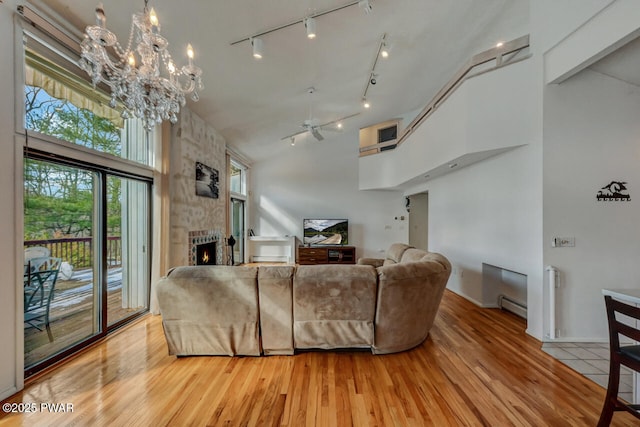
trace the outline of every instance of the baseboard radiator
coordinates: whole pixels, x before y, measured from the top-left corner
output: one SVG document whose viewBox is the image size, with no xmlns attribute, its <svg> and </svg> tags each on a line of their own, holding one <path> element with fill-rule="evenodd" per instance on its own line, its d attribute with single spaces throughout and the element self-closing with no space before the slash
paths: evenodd
<svg viewBox="0 0 640 427">
<path fill-rule="evenodd" d="M 515 300 L 507 296 L 503 295 L 499 295 L 498 300 L 498 304 L 500 308 L 506 310 L 515 314 L 527 320 L 527 307 L 526 305 Z"/>
<path fill-rule="evenodd" d="M 556 318 L 556 290 L 558 286 L 559 270 L 555 267 L 550 265 L 545 268 L 548 274 L 549 298 L 549 333 L 548 335 L 549 339 L 557 339 Z"/>
</svg>

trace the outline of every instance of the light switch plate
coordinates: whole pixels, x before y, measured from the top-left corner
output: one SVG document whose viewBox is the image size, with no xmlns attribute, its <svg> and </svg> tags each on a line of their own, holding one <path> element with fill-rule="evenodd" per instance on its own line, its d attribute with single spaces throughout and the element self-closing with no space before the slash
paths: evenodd
<svg viewBox="0 0 640 427">
<path fill-rule="evenodd" d="M 573 237 L 554 237 L 552 241 L 552 247 L 575 247 L 575 238 Z"/>
</svg>

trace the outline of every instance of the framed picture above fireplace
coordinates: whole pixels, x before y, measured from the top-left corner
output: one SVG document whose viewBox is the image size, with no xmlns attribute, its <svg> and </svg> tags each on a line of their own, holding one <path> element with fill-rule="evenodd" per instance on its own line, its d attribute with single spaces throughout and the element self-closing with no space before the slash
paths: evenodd
<svg viewBox="0 0 640 427">
<path fill-rule="evenodd" d="M 219 175 L 218 170 L 212 168 L 199 162 L 196 162 L 195 167 L 196 195 L 217 199 L 219 196 L 219 187 L 218 189 Z"/>
</svg>

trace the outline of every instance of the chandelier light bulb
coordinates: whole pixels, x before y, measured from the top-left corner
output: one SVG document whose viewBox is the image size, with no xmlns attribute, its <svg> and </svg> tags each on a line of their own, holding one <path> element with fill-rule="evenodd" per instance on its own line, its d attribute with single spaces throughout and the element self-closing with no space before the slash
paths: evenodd
<svg viewBox="0 0 640 427">
<path fill-rule="evenodd" d="M 187 47 L 187 55 L 190 60 L 194 59 L 194 52 L 193 48 L 191 44 L 188 44 Z"/>
<path fill-rule="evenodd" d="M 134 67 L 135 67 L 136 63 L 134 54 L 132 53 L 134 52 L 130 52 L 128 58 L 128 62 L 129 66 Z"/>
<path fill-rule="evenodd" d="M 153 29 L 157 30 L 159 25 L 159 23 L 157 15 L 154 8 L 151 8 L 150 12 L 149 13 L 149 19 Z"/>
</svg>

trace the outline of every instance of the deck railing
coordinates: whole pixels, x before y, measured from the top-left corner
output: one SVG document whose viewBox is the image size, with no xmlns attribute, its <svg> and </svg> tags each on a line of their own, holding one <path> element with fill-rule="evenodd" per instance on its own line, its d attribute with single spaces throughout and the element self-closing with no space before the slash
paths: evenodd
<svg viewBox="0 0 640 427">
<path fill-rule="evenodd" d="M 67 238 L 43 240 L 34 240 L 24 241 L 24 248 L 33 247 L 45 247 L 50 250 L 51 256 L 59 258 L 71 264 L 75 269 L 82 268 L 92 267 L 94 262 L 93 255 L 93 237 L 84 237 L 82 238 Z M 122 262 L 122 248 L 121 237 L 117 236 L 107 237 L 107 259 L 110 267 L 120 266 Z"/>
</svg>

